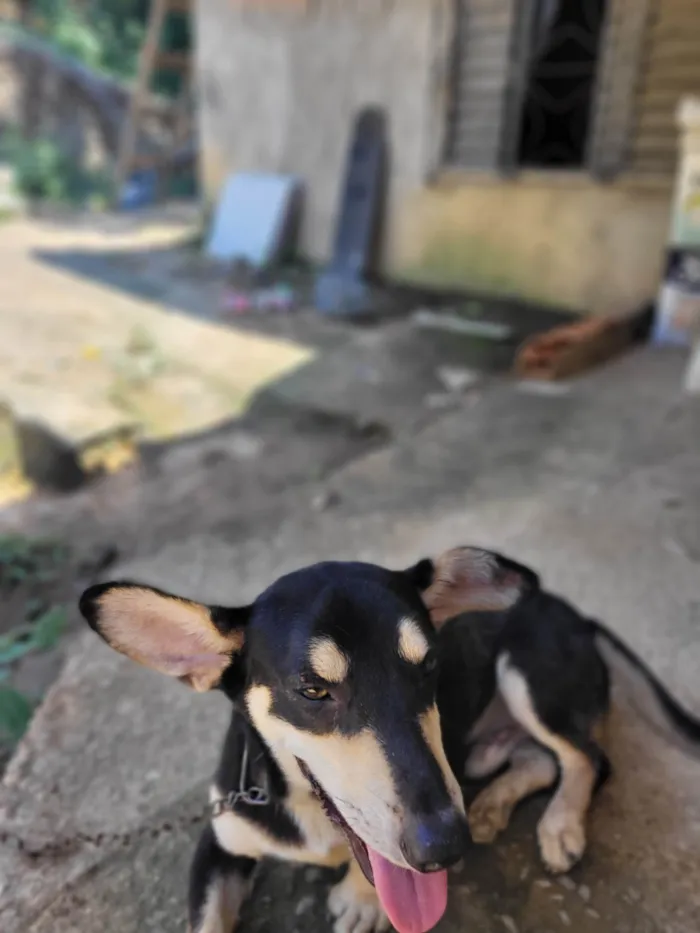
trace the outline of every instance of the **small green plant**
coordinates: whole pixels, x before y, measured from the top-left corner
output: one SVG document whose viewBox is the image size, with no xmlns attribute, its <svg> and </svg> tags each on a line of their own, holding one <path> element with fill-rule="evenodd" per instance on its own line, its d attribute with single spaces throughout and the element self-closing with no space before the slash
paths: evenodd
<svg viewBox="0 0 700 933">
<path fill-rule="evenodd" d="M 23 139 L 16 130 L 8 130 L 3 134 L 0 156 L 8 161 L 13 167 L 15 186 L 19 193 L 30 199 L 71 204 L 87 204 L 95 206 L 108 203 L 112 193 L 110 175 L 103 169 L 86 169 L 61 150 L 56 141 L 41 137 L 30 140 Z"/>
<path fill-rule="evenodd" d="M 30 595 L 24 601 L 23 619 L 8 632 L 0 635 L 0 742 L 13 745 L 21 738 L 33 714 L 33 702 L 9 683 L 13 665 L 28 654 L 53 648 L 66 627 L 67 615 L 62 606 L 47 606 L 41 595 L 42 589 L 56 580 L 68 556 L 65 548 L 51 541 L 33 541 L 18 535 L 2 535 L 0 539 L 0 594 L 9 595 L 27 590 Z"/>
<path fill-rule="evenodd" d="M 102 43 L 98 34 L 90 25 L 81 11 L 73 6 L 63 6 L 56 21 L 53 34 L 54 41 L 61 50 L 85 63 L 89 67 L 96 68 L 100 66 L 103 56 Z"/>
<path fill-rule="evenodd" d="M 60 149 L 56 143 L 47 139 L 38 139 L 30 142 L 23 142 L 16 148 L 13 161 L 15 176 L 15 183 L 19 191 L 27 197 L 55 201 L 68 201 L 67 167 Z"/>
<path fill-rule="evenodd" d="M 0 638 L 0 739 L 13 744 L 19 740 L 29 724 L 33 711 L 33 705 L 29 698 L 19 691 L 5 684 L 10 674 L 12 664 L 31 652 L 47 650 L 55 645 L 65 628 L 67 617 L 64 607 L 52 607 L 24 626 L 18 628 Z"/>
<path fill-rule="evenodd" d="M 21 692 L 0 684 L 0 739 L 13 744 L 19 741 L 26 730 L 31 719 L 33 708 L 31 703 Z M 0 669 L 0 680 L 3 676 L 3 671 Z"/>
<path fill-rule="evenodd" d="M 0 535 L 0 589 L 10 590 L 28 581 L 36 583 L 46 583 L 55 579 L 58 572 L 68 557 L 66 548 L 56 542 L 39 540 L 31 540 L 19 535 Z M 29 605 L 29 611 L 36 607 Z"/>
<path fill-rule="evenodd" d="M 136 74 L 139 54 L 144 41 L 149 4 L 143 0 L 103 0 L 99 3 L 75 4 L 74 0 L 34 0 L 34 29 L 64 52 L 89 66 L 126 79 L 131 79 Z M 163 47 L 168 50 L 185 50 L 191 47 L 189 16 L 181 13 L 168 16 L 164 28 Z M 158 89 L 165 93 L 177 93 L 181 80 L 179 76 L 163 72 L 159 74 L 156 82 Z"/>
</svg>

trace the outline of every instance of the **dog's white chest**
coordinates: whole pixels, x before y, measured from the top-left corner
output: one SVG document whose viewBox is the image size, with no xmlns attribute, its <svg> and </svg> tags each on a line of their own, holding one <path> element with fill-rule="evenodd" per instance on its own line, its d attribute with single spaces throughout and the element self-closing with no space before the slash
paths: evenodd
<svg viewBox="0 0 700 933">
<path fill-rule="evenodd" d="M 349 859 L 350 855 L 343 835 L 327 818 L 320 804 L 306 788 L 294 787 L 285 802 L 285 807 L 298 826 L 304 843 L 297 845 L 281 841 L 249 821 L 233 812 L 224 812 L 213 818 L 212 825 L 219 843 L 223 849 L 231 854 L 257 859 L 265 857 L 272 857 L 333 867 L 341 865 Z M 222 796 L 217 787 L 211 789 L 211 799 L 216 800 Z"/>
<path fill-rule="evenodd" d="M 287 803 L 288 808 L 306 841 L 307 849 L 320 857 L 325 858 L 340 846 L 346 849 L 345 839 L 339 829 L 330 822 L 318 800 L 304 789 L 294 788 Z"/>
</svg>

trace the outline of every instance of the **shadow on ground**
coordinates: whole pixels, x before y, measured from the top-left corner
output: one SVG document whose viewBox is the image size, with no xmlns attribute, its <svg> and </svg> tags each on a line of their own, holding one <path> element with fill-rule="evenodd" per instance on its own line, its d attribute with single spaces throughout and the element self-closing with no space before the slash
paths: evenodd
<svg viewBox="0 0 700 933">
<path fill-rule="evenodd" d="M 698 709 L 700 558 L 697 453 L 699 408 L 680 393 L 683 356 L 646 350 L 606 367 L 555 395 L 531 394 L 504 380 L 487 383 L 420 428 L 393 436 L 378 448 L 329 473 L 321 484 L 304 483 L 304 443 L 300 441 L 298 485 L 284 487 L 285 469 L 294 474 L 289 447 L 259 447 L 260 417 L 237 454 L 251 477 L 242 494 L 213 495 L 210 515 L 218 511 L 216 532 L 175 521 L 157 541 L 136 541 L 137 555 L 111 572 L 216 604 L 242 604 L 281 574 L 323 558 L 365 559 L 397 568 L 456 544 L 474 543 L 496 548 L 541 570 L 545 583 L 607 623 L 641 654 L 690 709 Z M 71 646 L 66 666 L 27 734 L 0 793 L 0 820 L 21 837 L 51 839 L 83 832 L 107 834 L 100 850 L 78 849 L 58 859 L 30 865 L 9 848 L 0 849 L 0 876 L 8 879 L 0 897 L 0 927 L 10 933 L 99 933 L 106 928 L 123 933 L 175 933 L 183 928 L 183 887 L 194 834 L 178 830 L 158 837 L 150 834 L 165 819 L 174 823 L 203 804 L 227 710 L 216 696 L 197 696 L 118 657 L 87 632 Z M 445 933 L 472 930 L 484 933 L 683 933 L 700 928 L 700 812 L 697 765 L 665 746 L 626 708 L 624 697 L 609 741 L 615 775 L 592 807 L 587 857 L 569 878 L 557 882 L 544 876 L 537 857 L 533 829 L 542 802 L 529 803 L 494 847 L 472 850 L 453 880 L 449 911 L 440 928 Z M 266 870 L 246 914 L 245 933 L 329 929 L 324 907 L 325 879 L 312 871 L 273 866 Z M 103 518 L 105 530 L 118 524 L 128 500 L 120 488 L 104 489 L 84 507 L 83 530 Z M 255 474 L 277 463 L 276 490 L 255 495 Z M 180 498 L 194 503 L 193 517 L 203 508 L 196 496 L 196 473 L 181 462 L 178 474 L 193 479 Z M 313 507 L 319 487 L 339 497 L 326 508 Z M 147 522 L 146 503 L 135 498 L 130 515 Z M 126 847 L 109 841 L 109 833 L 132 833 Z"/>
<path fill-rule="evenodd" d="M 333 336 L 346 325 L 341 320 L 308 313 L 313 301 L 314 282 L 318 270 L 307 264 L 279 269 L 277 279 L 293 288 L 296 295 L 298 310 L 290 312 L 233 314 L 225 309 L 222 299 L 226 284 L 226 266 L 206 258 L 202 251 L 201 238 L 183 235 L 182 242 L 162 247 L 145 247 L 141 249 L 65 250 L 37 250 L 35 256 L 39 261 L 145 300 L 162 302 L 177 310 L 205 320 L 215 321 L 278 336 L 287 332 L 291 320 L 296 324 L 298 338 L 320 347 L 334 343 Z M 367 326 L 407 315 L 420 308 L 446 312 L 459 308 L 468 310 L 469 316 L 493 324 L 513 328 L 516 342 L 520 342 L 525 335 L 541 331 L 571 320 L 573 312 L 529 303 L 519 299 L 447 289 L 441 289 L 379 279 L 373 282 L 377 290 L 378 310 L 375 316 L 369 315 L 361 322 Z"/>
</svg>

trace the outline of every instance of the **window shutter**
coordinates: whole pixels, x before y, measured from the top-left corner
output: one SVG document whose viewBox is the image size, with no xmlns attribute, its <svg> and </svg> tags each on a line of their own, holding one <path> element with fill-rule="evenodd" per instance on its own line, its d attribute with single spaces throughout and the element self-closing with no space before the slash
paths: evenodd
<svg viewBox="0 0 700 933">
<path fill-rule="evenodd" d="M 674 176 L 679 155 L 680 132 L 677 122 L 678 105 L 685 95 L 697 95 L 700 91 L 700 3 L 696 0 L 665 0 L 661 4 L 657 0 L 644 49 L 642 75 L 637 91 L 634 137 L 631 147 L 631 168 L 635 173 L 670 178 Z"/>
<path fill-rule="evenodd" d="M 446 161 L 448 166 L 492 170 L 501 166 L 507 107 L 506 102 L 508 93 L 518 0 L 457 0 L 451 93 L 449 105 Z"/>
<path fill-rule="evenodd" d="M 609 179 L 625 168 L 630 153 L 634 127 L 636 96 L 653 0 L 609 0 L 607 22 L 605 26 L 596 92 L 594 115 L 588 161 L 590 171 L 599 178 Z"/>
</svg>

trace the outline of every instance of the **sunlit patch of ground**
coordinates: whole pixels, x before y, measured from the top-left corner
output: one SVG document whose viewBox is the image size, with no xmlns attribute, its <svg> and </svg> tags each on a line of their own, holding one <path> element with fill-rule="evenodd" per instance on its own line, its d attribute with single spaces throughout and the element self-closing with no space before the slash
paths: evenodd
<svg viewBox="0 0 700 933">
<path fill-rule="evenodd" d="M 141 250 L 147 263 L 149 250 L 181 240 L 187 231 L 176 227 L 63 225 L 22 219 L 0 227 L 0 400 L 19 418 L 37 421 L 85 455 L 85 466 L 113 471 L 134 459 L 136 439 L 167 440 L 207 430 L 242 414 L 260 391 L 313 359 L 314 351 L 296 341 L 249 333 L 177 312 L 167 305 L 140 298 L 108 283 L 80 275 L 46 260 L 51 256 L 118 250 Z M 16 454 L 9 456 L 7 432 L 0 423 L 0 505 L 26 497 L 32 489 L 18 472 Z"/>
</svg>

